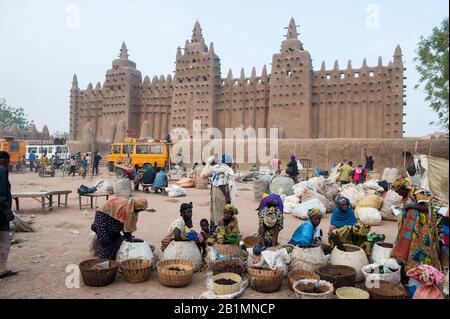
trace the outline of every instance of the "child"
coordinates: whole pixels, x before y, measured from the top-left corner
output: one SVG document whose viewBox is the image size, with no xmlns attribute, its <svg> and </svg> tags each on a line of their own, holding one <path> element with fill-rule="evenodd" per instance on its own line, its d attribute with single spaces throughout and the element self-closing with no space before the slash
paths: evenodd
<svg viewBox="0 0 450 319">
<path fill-rule="evenodd" d="M 199 233 L 197 239 L 199 248 L 202 253 L 202 256 L 205 257 L 206 253 L 206 242 L 210 235 L 209 221 L 207 219 L 203 218 L 200 222 L 201 231 Z"/>
</svg>

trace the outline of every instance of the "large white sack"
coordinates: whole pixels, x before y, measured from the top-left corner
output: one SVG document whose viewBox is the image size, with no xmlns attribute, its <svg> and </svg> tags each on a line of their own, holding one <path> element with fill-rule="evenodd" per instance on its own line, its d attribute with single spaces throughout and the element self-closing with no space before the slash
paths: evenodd
<svg viewBox="0 0 450 319">
<path fill-rule="evenodd" d="M 317 198 L 313 198 L 310 200 L 297 204 L 292 212 L 293 215 L 298 218 L 306 220 L 308 218 L 307 214 L 309 209 L 316 208 L 320 210 L 323 217 L 326 213 L 326 208 L 322 202 L 318 199 Z"/>
<path fill-rule="evenodd" d="M 402 197 L 397 193 L 393 190 L 389 190 L 386 194 L 385 198 L 384 198 L 382 206 L 380 210 L 381 215 L 383 220 L 397 221 L 398 217 L 394 215 L 391 209 L 392 206 L 401 207 L 402 205 Z"/>
<path fill-rule="evenodd" d="M 312 184 L 308 181 L 301 181 L 293 186 L 294 195 L 298 196 L 296 197 L 301 197 L 302 194 L 305 189 L 309 189 L 315 191 L 317 191 Z"/>
<path fill-rule="evenodd" d="M 323 195 L 330 201 L 334 202 L 337 195 L 338 195 L 339 191 L 339 184 L 335 183 L 326 183 L 324 187 L 324 191 Z"/>
<path fill-rule="evenodd" d="M 320 194 L 324 194 L 325 190 L 325 185 L 326 179 L 322 176 L 317 176 L 319 177 L 314 177 L 308 180 L 308 183 L 314 187 L 316 191 L 320 193 Z"/>
<path fill-rule="evenodd" d="M 378 192 L 382 192 L 384 191 L 383 187 L 382 187 L 378 184 L 376 180 L 369 180 L 362 184 L 363 188 L 369 190 L 374 190 Z"/>
<path fill-rule="evenodd" d="M 101 181 L 96 182 L 95 187 L 96 185 L 97 189 L 96 193 L 103 193 L 110 194 L 114 194 L 114 188 L 113 183 L 107 180 L 99 180 Z"/>
<path fill-rule="evenodd" d="M 295 195 L 290 195 L 292 196 L 287 196 L 283 198 L 283 202 L 284 210 L 283 212 L 288 214 L 292 213 L 294 208 L 297 206 L 300 201 L 299 197 L 298 197 Z M 283 194 L 282 196 L 284 196 Z"/>
<path fill-rule="evenodd" d="M 114 194 L 122 196 L 127 196 L 127 197 L 131 196 L 133 187 L 132 188 L 132 183 L 129 179 L 125 177 L 126 178 L 121 178 L 117 180 L 114 186 Z"/>
<path fill-rule="evenodd" d="M 172 241 L 167 247 L 164 251 L 161 257 L 161 260 L 176 259 L 190 260 L 197 268 L 201 266 L 202 262 L 202 257 L 201 253 L 196 244 L 195 241 Z"/>
<path fill-rule="evenodd" d="M 385 180 L 389 183 L 392 183 L 398 176 L 399 178 L 399 172 L 397 168 L 385 168 L 382 175 L 381 179 L 384 180 Z"/>
<path fill-rule="evenodd" d="M 365 197 L 366 197 L 366 194 L 362 189 L 358 188 L 353 184 L 348 184 L 341 187 L 341 191 L 338 196 L 342 196 L 348 198 L 352 207 L 355 208 L 359 202 L 359 201 Z"/>
<path fill-rule="evenodd" d="M 319 199 L 325 207 L 326 208 L 326 212 L 330 213 L 334 210 L 335 205 L 334 201 L 331 201 L 321 194 L 317 192 L 312 191 L 306 188 L 302 194 L 302 199 L 301 197 L 302 202 L 315 198 Z"/>
<path fill-rule="evenodd" d="M 154 255 L 152 251 L 148 242 L 144 240 L 143 242 L 139 243 L 134 243 L 123 241 L 120 247 L 116 257 L 116 261 L 121 262 L 131 259 L 139 259 L 152 260 L 154 259 Z"/>
<path fill-rule="evenodd" d="M 294 186 L 294 182 L 291 178 L 283 176 L 280 176 L 273 179 L 270 184 L 270 190 L 272 194 L 280 194 L 278 195 L 284 194 L 288 196 L 293 195 L 294 193 L 292 187 Z"/>
<path fill-rule="evenodd" d="M 183 188 L 177 185 L 170 185 L 172 186 L 168 187 L 165 189 L 168 194 L 168 196 L 169 198 L 186 196 L 186 190 Z"/>
<path fill-rule="evenodd" d="M 381 224 L 382 219 L 379 210 L 369 207 L 363 207 L 358 209 L 356 214 L 358 219 L 363 223 L 373 226 L 377 226 Z"/>
<path fill-rule="evenodd" d="M 270 187 L 270 183 L 271 177 L 270 175 L 262 175 L 264 176 L 257 177 L 253 182 L 254 194 L 255 200 L 260 201 L 262 200 L 263 193 L 267 193 Z"/>
</svg>

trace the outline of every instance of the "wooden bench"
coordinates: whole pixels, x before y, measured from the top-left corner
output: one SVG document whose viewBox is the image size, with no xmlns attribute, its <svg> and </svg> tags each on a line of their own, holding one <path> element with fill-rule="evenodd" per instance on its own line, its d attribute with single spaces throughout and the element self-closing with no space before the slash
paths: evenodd
<svg viewBox="0 0 450 319">
<path fill-rule="evenodd" d="M 44 213 L 48 210 L 52 210 L 53 206 L 53 196 L 58 196 L 58 207 L 62 206 L 61 205 L 61 196 L 64 195 L 65 199 L 64 204 L 67 209 L 68 195 L 73 191 L 67 190 L 62 190 L 60 191 L 51 191 L 47 192 L 43 191 L 39 192 L 18 192 L 12 193 L 12 198 L 14 199 L 16 206 L 16 210 L 18 211 L 20 210 L 19 201 L 20 198 L 31 198 L 35 200 L 41 204 L 41 208 Z"/>
<path fill-rule="evenodd" d="M 97 208 L 97 198 L 100 197 L 106 197 L 106 201 L 107 199 L 108 201 L 110 194 L 106 193 L 100 193 L 80 194 L 79 192 L 79 206 L 81 211 L 83 209 L 81 208 L 91 207 L 89 208 L 94 209 L 94 200 L 95 202 L 95 208 Z M 86 204 L 82 204 L 82 197 L 85 197 L 90 198 L 90 203 Z"/>
</svg>

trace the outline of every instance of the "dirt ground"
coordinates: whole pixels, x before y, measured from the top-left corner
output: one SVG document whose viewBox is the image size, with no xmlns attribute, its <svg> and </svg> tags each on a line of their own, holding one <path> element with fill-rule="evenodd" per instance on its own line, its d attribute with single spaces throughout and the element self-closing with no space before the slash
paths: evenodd
<svg viewBox="0 0 450 319">
<path fill-rule="evenodd" d="M 98 288 L 86 287 L 81 281 L 80 288 L 66 288 L 66 267 L 91 258 L 88 248 L 90 228 L 94 215 L 94 209 L 79 209 L 77 189 L 81 184 L 93 185 L 96 180 L 103 179 L 115 182 L 115 176 L 109 174 L 105 168 L 101 168 L 101 176 L 94 177 L 92 182 L 88 176 L 84 180 L 79 176 L 63 178 L 61 171 L 54 177 L 40 177 L 34 173 L 27 172 L 23 174 L 11 173 L 10 178 L 13 192 L 35 191 L 70 190 L 68 208 L 55 208 L 50 212 L 43 214 L 40 209 L 40 204 L 31 199 L 21 199 L 19 215 L 26 221 L 31 221 L 35 232 L 31 233 L 16 233 L 14 238 L 21 242 L 12 245 L 9 261 L 10 268 L 20 271 L 18 275 L 0 280 L 0 298 L 176 298 L 197 299 L 206 289 L 206 273 L 196 272 L 190 285 L 183 288 L 170 288 L 160 285 L 156 272 L 152 272 L 149 282 L 138 284 L 128 284 L 119 274 L 113 284 L 106 287 Z M 135 196 L 145 197 L 150 205 L 156 212 L 144 212 L 139 215 L 138 230 L 134 235 L 144 239 L 156 246 L 156 253 L 159 253 L 160 240 L 165 235 L 171 222 L 179 216 L 179 207 L 182 202 L 192 201 L 194 206 L 193 220 L 195 228 L 199 229 L 200 218 L 209 218 L 209 190 L 187 189 L 187 197 L 169 198 L 161 195 L 136 192 Z M 251 182 L 239 184 L 236 205 L 239 210 L 238 220 L 243 237 L 253 234 L 257 231 L 257 216 L 255 210 L 258 204 L 254 201 L 253 186 Z M 240 298 L 295 298 L 285 279 L 280 291 L 270 294 L 262 294 L 248 287 Z M 280 243 L 288 242 L 295 229 L 303 222 L 292 215 L 285 215 L 285 228 L 280 234 Z M 388 242 L 393 242 L 397 231 L 397 223 L 384 221 L 381 226 L 373 227 L 373 231 L 385 234 Z M 326 235 L 330 219 L 329 213 L 322 221 L 321 227 Z M 98 204 L 99 206 L 105 201 L 103 197 Z"/>
</svg>

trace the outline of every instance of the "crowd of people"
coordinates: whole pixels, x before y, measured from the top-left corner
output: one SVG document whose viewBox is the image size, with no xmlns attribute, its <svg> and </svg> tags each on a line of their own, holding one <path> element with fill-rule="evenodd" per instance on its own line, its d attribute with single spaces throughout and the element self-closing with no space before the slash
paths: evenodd
<svg viewBox="0 0 450 319">
<path fill-rule="evenodd" d="M 393 256 L 406 272 L 422 265 L 430 265 L 440 272 L 448 268 L 448 208 L 440 209 L 434 203 L 432 194 L 423 189 L 413 187 L 407 178 L 398 178 L 391 183 L 380 182 L 384 189 L 396 192 L 403 200 L 403 210 L 398 222 L 398 232 L 392 252 Z M 239 226 L 239 211 L 234 202 L 234 174 L 231 157 L 224 154 L 220 160 L 212 158 L 204 166 L 207 172 L 202 177 L 210 180 L 210 219 L 201 219 L 197 228 L 193 223 L 194 206 L 191 202 L 181 204 L 179 210 L 180 216 L 169 225 L 167 233 L 161 240 L 161 251 L 165 250 L 173 241 L 194 241 L 202 254 L 206 255 L 207 247 L 216 244 L 240 245 L 243 238 Z M 319 247 L 325 242 L 321 226 L 322 214 L 318 207 L 308 209 L 308 220 L 299 225 L 286 243 L 280 242 L 279 237 L 284 227 L 284 210 L 282 197 L 277 194 L 265 193 L 256 211 L 258 219 L 257 232 L 259 243 L 254 249 L 255 254 L 271 247 Z M 97 234 L 98 253 L 101 258 L 114 260 L 123 241 L 142 242 L 131 234 L 137 229 L 138 214 L 148 208 L 147 199 L 121 196 L 109 199 L 101 208 L 97 209 L 91 229 Z M 358 220 L 348 198 L 338 195 L 327 232 L 329 245 L 346 251 L 345 243 L 358 246 L 369 256 L 375 243 L 385 239 L 384 235 L 371 232 L 371 227 Z M 14 219 L 11 206 L 11 196 L 7 170 L 9 159 L 8 153 L 0 151 L 0 183 L 7 186 L 1 188 L 0 199 L 0 277 L 14 275 L 15 272 L 8 270 L 6 263 L 9 251 L 9 222 Z M 167 173 L 155 165 L 145 165 L 145 171 L 140 172 L 138 166 L 126 172 L 134 182 L 137 189 L 141 185 L 146 185 L 145 192 L 155 192 L 166 187 L 168 183 Z M 361 165 L 354 169 L 350 161 L 342 164 L 336 169 L 340 174 L 339 180 L 342 186 L 351 182 L 360 183 L 365 180 L 365 169 Z M 288 164 L 286 173 L 294 179 L 298 170 L 296 157 L 292 156 Z M 88 156 L 83 156 L 81 167 L 87 167 Z M 95 153 L 93 161 L 98 163 Z"/>
</svg>

